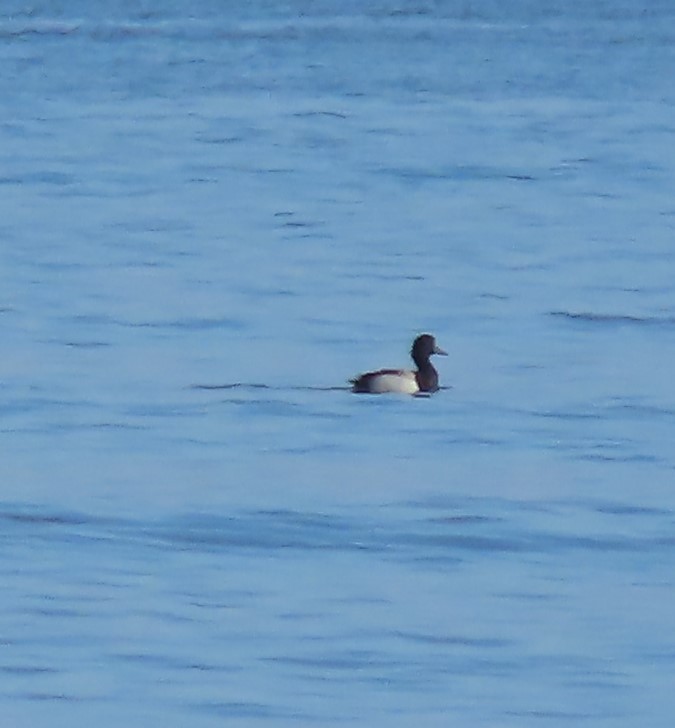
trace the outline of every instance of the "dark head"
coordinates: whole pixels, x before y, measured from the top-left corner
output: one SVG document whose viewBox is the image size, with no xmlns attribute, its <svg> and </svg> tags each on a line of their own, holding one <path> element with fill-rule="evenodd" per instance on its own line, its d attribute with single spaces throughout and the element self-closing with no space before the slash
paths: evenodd
<svg viewBox="0 0 675 728">
<path fill-rule="evenodd" d="M 416 338 L 412 345 L 411 354 L 412 358 L 419 368 L 428 363 L 430 355 L 447 355 L 447 352 L 443 350 L 437 345 L 434 337 L 429 334 L 422 334 Z"/>
</svg>

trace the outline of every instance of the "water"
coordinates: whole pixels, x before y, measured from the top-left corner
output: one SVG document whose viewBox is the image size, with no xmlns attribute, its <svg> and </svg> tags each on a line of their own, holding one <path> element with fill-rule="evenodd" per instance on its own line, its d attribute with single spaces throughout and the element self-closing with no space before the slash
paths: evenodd
<svg viewBox="0 0 675 728">
<path fill-rule="evenodd" d="M 94 720 L 101 726 L 274 725 L 670 726 L 673 711 L 672 678 L 675 665 L 673 452 L 675 323 L 673 261 L 675 149 L 673 8 L 670 3 L 402 2 L 181 3 L 55 3 L 31 6 L 9 0 L 0 13 L 0 427 L 0 708 L 8 726 L 62 726 Z M 409 342 L 420 331 L 431 331 L 452 355 L 437 362 L 444 389 L 432 398 L 356 397 L 345 390 L 347 377 L 373 367 L 406 365 Z"/>
</svg>

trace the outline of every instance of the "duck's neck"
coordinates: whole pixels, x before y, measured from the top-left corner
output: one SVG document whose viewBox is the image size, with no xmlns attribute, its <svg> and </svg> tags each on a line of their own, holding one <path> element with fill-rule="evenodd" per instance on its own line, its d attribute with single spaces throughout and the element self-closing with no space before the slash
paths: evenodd
<svg viewBox="0 0 675 728">
<path fill-rule="evenodd" d="M 418 358 L 413 355 L 413 359 L 417 367 L 416 378 L 420 391 L 426 392 L 431 391 L 436 391 L 438 388 L 438 376 L 437 372 L 431 363 L 428 358 Z"/>
</svg>

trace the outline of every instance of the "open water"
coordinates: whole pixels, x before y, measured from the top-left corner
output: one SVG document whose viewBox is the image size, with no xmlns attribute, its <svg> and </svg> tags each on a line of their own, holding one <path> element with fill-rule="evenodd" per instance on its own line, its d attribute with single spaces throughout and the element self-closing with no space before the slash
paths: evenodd
<svg viewBox="0 0 675 728">
<path fill-rule="evenodd" d="M 4 1 L 0 11 L 0 710 L 2 726 L 302 726 L 671 727 L 675 704 L 675 8 L 671 0 L 563 2 L 472 0 L 113 2 Z M 345 388 L 348 377 L 366 369 L 407 365 L 410 342 L 421 331 L 431 331 L 452 356 L 437 362 L 444 390 L 429 398 L 354 396 Z"/>
</svg>

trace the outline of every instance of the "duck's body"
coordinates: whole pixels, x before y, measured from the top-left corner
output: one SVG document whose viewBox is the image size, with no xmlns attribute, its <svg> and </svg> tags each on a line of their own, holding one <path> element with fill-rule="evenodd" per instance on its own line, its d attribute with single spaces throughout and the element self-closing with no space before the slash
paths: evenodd
<svg viewBox="0 0 675 728">
<path fill-rule="evenodd" d="M 410 355 L 417 366 L 417 371 L 405 370 L 385 369 L 365 373 L 351 380 L 352 391 L 356 393 L 369 393 L 374 394 L 391 393 L 416 394 L 422 392 L 434 392 L 438 390 L 438 375 L 430 360 L 432 354 L 446 355 L 448 354 L 437 346 L 434 337 L 428 334 L 422 334 L 415 339 Z"/>
</svg>

